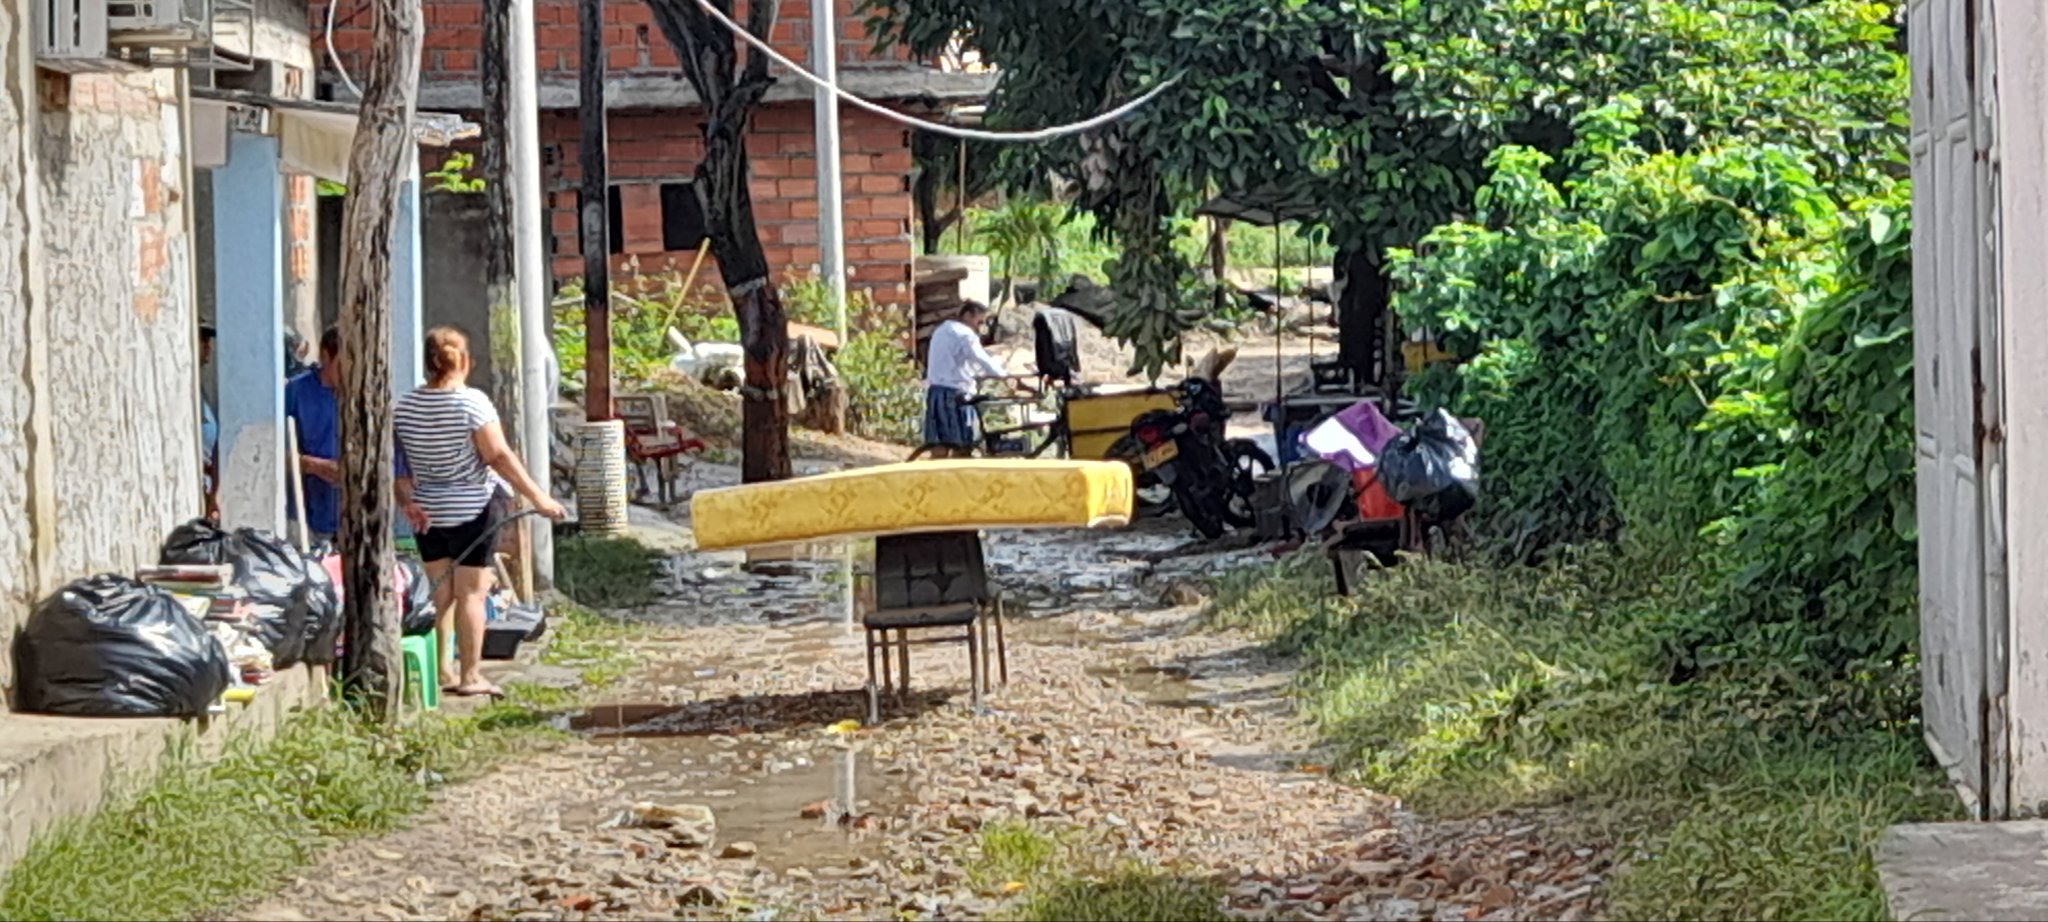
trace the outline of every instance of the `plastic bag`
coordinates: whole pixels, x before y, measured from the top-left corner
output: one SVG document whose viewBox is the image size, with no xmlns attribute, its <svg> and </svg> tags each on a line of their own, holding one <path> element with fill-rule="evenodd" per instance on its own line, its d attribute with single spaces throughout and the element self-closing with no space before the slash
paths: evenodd
<svg viewBox="0 0 2048 922">
<path fill-rule="evenodd" d="M 437 621 L 437 613 L 432 597 L 432 586 L 423 567 L 418 561 L 408 558 L 399 558 L 397 568 L 400 578 L 399 595 L 401 610 L 402 632 L 403 636 L 422 636 L 433 632 Z"/>
<path fill-rule="evenodd" d="M 1443 409 L 1427 417 L 1413 432 L 1398 436 L 1384 447 L 1377 462 L 1378 480 L 1392 500 L 1435 522 L 1448 522 L 1466 513 L 1476 502 L 1479 484 L 1477 444 L 1465 427 Z"/>
<path fill-rule="evenodd" d="M 22 711 L 74 716 L 192 717 L 205 715 L 232 681 L 227 654 L 219 641 L 166 591 L 125 577 L 104 574 L 75 582 L 39 603 L 15 644 L 18 702 Z"/>
<path fill-rule="evenodd" d="M 338 644 L 343 628 L 343 610 L 339 590 L 321 559 L 316 557 L 304 557 L 301 562 L 305 576 L 299 587 L 293 591 L 293 604 L 305 611 L 305 644 L 303 660 L 314 665 L 330 665 L 338 659 Z"/>
<path fill-rule="evenodd" d="M 229 533 L 206 521 L 196 519 L 174 530 L 162 549 L 160 564 L 226 564 L 234 567 L 233 583 L 245 594 L 259 623 L 258 637 L 271 652 L 276 668 L 288 668 L 306 660 L 308 643 L 324 633 L 328 622 L 320 620 L 318 592 L 300 589 L 310 581 L 307 562 L 294 548 L 270 533 L 246 528 Z M 334 605 L 336 616 L 329 619 L 339 631 L 338 603 Z M 332 661 L 331 653 L 316 656 L 316 661 Z M 330 597 L 333 593 L 332 581 L 324 580 Z"/>
</svg>

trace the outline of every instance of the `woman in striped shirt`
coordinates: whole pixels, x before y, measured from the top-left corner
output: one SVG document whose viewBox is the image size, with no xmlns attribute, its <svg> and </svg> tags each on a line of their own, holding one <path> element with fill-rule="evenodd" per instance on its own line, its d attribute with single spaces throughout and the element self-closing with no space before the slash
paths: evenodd
<svg viewBox="0 0 2048 922">
<path fill-rule="evenodd" d="M 480 666 L 497 526 L 504 520 L 508 486 L 529 501 L 543 516 L 560 521 L 567 512 L 535 483 L 507 443 L 497 414 L 487 395 L 466 385 L 472 365 L 466 336 L 455 327 L 441 326 L 428 331 L 423 352 L 429 382 L 396 401 L 393 426 L 401 462 L 397 484 L 398 499 L 413 527 L 428 577 L 435 584 L 441 649 L 448 650 L 451 629 L 459 646 L 459 673 L 451 676 L 445 655 L 440 665 L 444 690 L 459 696 L 503 696 L 500 690 L 481 675 Z"/>
</svg>

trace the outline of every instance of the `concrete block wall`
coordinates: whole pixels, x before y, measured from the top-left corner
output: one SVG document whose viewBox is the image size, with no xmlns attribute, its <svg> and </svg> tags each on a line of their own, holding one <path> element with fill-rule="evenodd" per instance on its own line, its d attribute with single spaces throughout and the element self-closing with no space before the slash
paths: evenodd
<svg viewBox="0 0 2048 922">
<path fill-rule="evenodd" d="M 161 540 L 177 523 L 200 512 L 196 317 L 193 308 L 183 110 L 169 74 L 66 76 L 36 72 L 27 65 L 26 5 L 9 0 L 0 9 L 0 185 L 0 461 L 0 650 L 7 650 L 37 599 L 71 579 L 101 571 L 126 571 L 154 559 Z M 12 697 L 12 655 L 0 655 L 0 691 Z"/>
<path fill-rule="evenodd" d="M 909 304 L 914 250 L 909 180 L 913 160 L 905 128 L 868 112 L 842 108 L 841 152 L 846 264 L 852 271 L 848 289 L 867 292 L 878 304 Z M 757 112 L 747 136 L 752 169 L 751 189 L 758 229 L 777 282 L 815 272 L 819 262 L 814 109 L 808 102 L 770 104 Z M 656 272 L 675 265 L 686 272 L 695 251 L 669 252 L 662 247 L 659 192 L 661 183 L 691 180 L 703 153 L 700 112 L 613 112 L 608 123 L 609 178 L 619 186 L 625 241 L 615 265 Z M 580 181 L 578 121 L 573 113 L 546 113 L 542 120 L 544 186 L 547 190 L 557 278 L 582 275 L 576 211 Z M 716 265 L 708 259 L 699 281 L 717 282 Z"/>
</svg>

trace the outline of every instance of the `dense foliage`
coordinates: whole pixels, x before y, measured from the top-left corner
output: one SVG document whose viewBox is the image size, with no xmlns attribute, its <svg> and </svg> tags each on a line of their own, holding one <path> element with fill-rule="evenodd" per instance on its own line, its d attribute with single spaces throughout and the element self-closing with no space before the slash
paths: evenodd
<svg viewBox="0 0 2048 922">
<path fill-rule="evenodd" d="M 1718 611 L 1742 625 L 1795 621 L 1813 642 L 1793 655 L 1831 659 L 1893 655 L 1905 648 L 1913 622 L 1910 289 L 1903 185 L 1867 201 L 1837 202 L 1820 178 L 1824 167 L 1798 148 L 1740 143 L 1693 153 L 1650 154 L 1632 147 L 1572 151 L 1575 179 L 1561 188 L 1543 177 L 1549 158 L 1519 147 L 1501 149 L 1474 221 L 1437 229 L 1413 252 L 1394 252 L 1403 322 L 1435 331 L 1470 362 L 1421 386 L 1427 398 L 1488 420 L 1486 532 L 1521 554 L 1579 539 L 1621 537 L 1642 550 L 1678 556 L 1700 553 L 1724 575 L 1727 597 Z"/>
<path fill-rule="evenodd" d="M 1652 102 L 1638 141 L 1648 151 L 1683 151 L 1731 137 L 1779 143 L 1816 152 L 1829 182 L 1867 183 L 1873 159 L 1897 158 L 1902 66 L 1888 24 L 1898 5 L 1864 0 L 1143 0 L 866 0 L 884 38 L 935 53 L 960 36 L 1004 73 L 987 118 L 994 125 L 1038 126 L 1083 118 L 1166 78 L 1180 84 L 1129 119 L 1099 134 L 1046 146 L 1012 147 L 1003 163 L 1016 187 L 1038 188 L 1049 173 L 1076 183 L 1078 207 L 1094 213 L 1126 251 L 1111 273 L 1130 315 L 1113 331 L 1136 344 L 1142 365 L 1155 369 L 1176 355 L 1172 338 L 1202 317 L 1177 291 L 1189 263 L 1159 228 L 1217 190 L 1319 204 L 1332 245 L 1377 263 L 1386 247 L 1412 245 L 1433 228 L 1469 210 L 1492 150 L 1505 144 L 1527 145 L 1554 155 L 1573 145 L 1581 116 L 1628 92 Z"/>
</svg>

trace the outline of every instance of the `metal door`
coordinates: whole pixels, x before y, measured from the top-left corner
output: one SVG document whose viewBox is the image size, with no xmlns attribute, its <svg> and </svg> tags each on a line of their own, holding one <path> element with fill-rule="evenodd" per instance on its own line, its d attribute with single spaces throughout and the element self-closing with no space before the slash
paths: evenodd
<svg viewBox="0 0 2048 922">
<path fill-rule="evenodd" d="M 1985 818 L 2003 816 L 2008 808 L 2005 718 L 2006 646 L 2001 460 L 1996 439 L 1985 434 L 1998 431 L 1999 333 L 1992 64 L 1989 0 L 1914 0 L 1908 6 L 1911 70 L 1916 428 L 1924 727 L 1927 740 L 1972 809 Z"/>
</svg>

